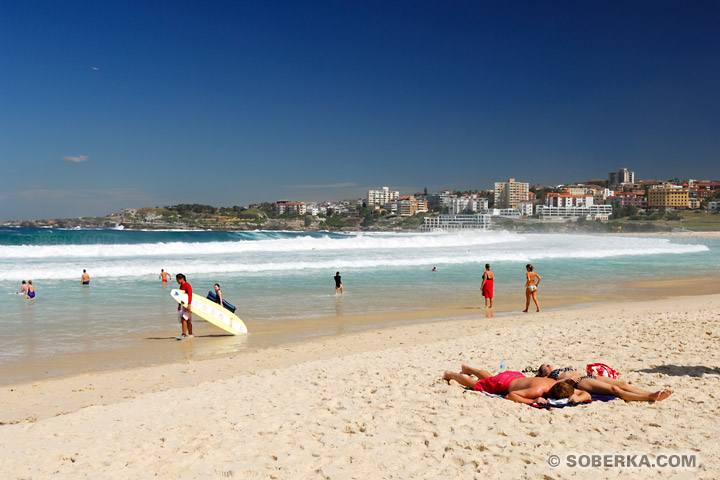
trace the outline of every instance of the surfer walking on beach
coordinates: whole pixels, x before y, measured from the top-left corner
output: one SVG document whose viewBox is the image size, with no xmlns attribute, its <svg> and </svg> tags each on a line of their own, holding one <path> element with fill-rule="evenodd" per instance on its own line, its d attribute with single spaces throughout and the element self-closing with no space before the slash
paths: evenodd
<svg viewBox="0 0 720 480">
<path fill-rule="evenodd" d="M 530 301 L 531 297 L 534 302 L 538 313 L 540 310 L 539 305 L 537 297 L 537 287 L 541 280 L 541 276 L 534 272 L 534 267 L 529 263 L 526 267 L 526 283 L 525 287 L 526 293 L 526 306 L 523 312 L 527 313 L 529 308 Z"/>
<path fill-rule="evenodd" d="M 85 269 L 83 269 L 83 272 L 81 278 L 81 284 L 84 285 L 89 285 L 90 281 L 90 277 L 87 273 Z"/>
<path fill-rule="evenodd" d="M 339 289 L 340 294 L 343 295 L 343 285 L 341 279 L 340 272 L 338 271 L 334 277 L 335 283 L 335 295 L 337 295 Z"/>
<path fill-rule="evenodd" d="M 187 305 L 178 304 L 179 318 L 182 328 L 182 333 L 181 338 L 193 337 L 192 328 L 192 315 L 191 311 L 192 295 L 192 287 L 186 280 L 185 276 L 179 272 L 176 276 L 176 280 L 179 285 L 179 290 L 184 291 L 187 295 L 188 298 Z"/>
</svg>

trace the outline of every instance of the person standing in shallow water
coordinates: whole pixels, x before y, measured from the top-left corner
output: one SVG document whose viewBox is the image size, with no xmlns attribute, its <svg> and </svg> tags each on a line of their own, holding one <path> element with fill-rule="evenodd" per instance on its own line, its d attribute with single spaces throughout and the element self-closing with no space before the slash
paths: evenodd
<svg viewBox="0 0 720 480">
<path fill-rule="evenodd" d="M 90 277 L 87 273 L 85 269 L 83 269 L 83 272 L 81 278 L 81 284 L 84 285 L 89 285 L 90 281 Z"/>
<path fill-rule="evenodd" d="M 170 274 L 164 271 L 164 269 L 161 269 L 161 272 L 159 277 L 162 281 L 163 283 L 167 283 L 170 277 Z"/>
<path fill-rule="evenodd" d="M 191 304 L 192 306 L 192 286 L 186 281 L 186 277 L 179 272 L 176 276 L 176 280 L 179 285 L 179 290 L 184 291 L 187 295 L 188 300 L 186 305 L 178 304 L 178 314 L 180 322 L 182 326 L 182 333 L 180 338 L 186 338 L 193 337 Z"/>
<path fill-rule="evenodd" d="M 540 310 L 539 305 L 537 297 L 537 288 L 541 280 L 541 278 L 538 274 L 534 272 L 534 267 L 529 263 L 526 267 L 526 283 L 525 287 L 526 295 L 526 306 L 523 312 L 527 313 L 529 308 L 530 301 L 531 297 L 536 306 L 538 313 Z"/>
<path fill-rule="evenodd" d="M 485 298 L 485 308 L 492 308 L 493 306 L 494 275 L 490 268 L 489 264 L 485 265 L 486 270 L 483 275 L 482 278 L 481 290 L 483 295 Z"/>
<path fill-rule="evenodd" d="M 344 295 L 343 289 L 343 285 L 341 279 L 341 277 L 339 271 L 338 271 L 334 277 L 335 283 L 335 295 L 337 295 L 339 290 L 341 295 Z"/>
</svg>

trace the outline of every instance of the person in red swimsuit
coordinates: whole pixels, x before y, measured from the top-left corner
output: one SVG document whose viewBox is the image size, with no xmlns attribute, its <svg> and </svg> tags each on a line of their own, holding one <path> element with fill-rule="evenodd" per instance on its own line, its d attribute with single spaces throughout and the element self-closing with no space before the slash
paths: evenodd
<svg viewBox="0 0 720 480">
<path fill-rule="evenodd" d="M 170 274 L 164 271 L 164 269 L 161 269 L 161 273 L 159 278 L 161 279 L 163 283 L 167 283 L 170 277 Z"/>
<path fill-rule="evenodd" d="M 179 318 L 182 325 L 182 333 L 181 337 L 184 338 L 193 337 L 192 326 L 192 315 L 191 311 L 192 297 L 192 287 L 186 280 L 185 276 L 179 272 L 176 276 L 176 282 L 180 285 L 179 289 L 187 294 L 188 299 L 187 305 L 178 304 Z"/>
<path fill-rule="evenodd" d="M 491 271 L 489 263 L 485 265 L 486 270 L 483 275 L 481 287 L 482 293 L 485 298 L 485 308 L 493 308 L 493 295 L 494 277 L 494 273 Z"/>
<path fill-rule="evenodd" d="M 461 373 L 445 371 L 442 378 L 446 381 L 454 380 L 465 387 L 494 394 L 506 395 L 508 399 L 521 403 L 532 404 L 532 403 L 547 404 L 546 397 L 555 399 L 568 398 L 569 402 L 577 403 L 591 400 L 589 393 L 575 389 L 565 382 L 558 382 L 546 377 L 534 377 L 528 378 L 519 372 L 506 371 L 494 376 L 488 371 L 478 369 L 462 364 Z"/>
</svg>

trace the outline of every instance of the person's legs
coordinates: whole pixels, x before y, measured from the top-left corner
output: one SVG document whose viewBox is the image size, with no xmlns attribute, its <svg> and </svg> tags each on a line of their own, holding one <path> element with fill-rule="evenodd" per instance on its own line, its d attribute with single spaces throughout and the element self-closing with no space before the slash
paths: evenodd
<svg viewBox="0 0 720 480">
<path fill-rule="evenodd" d="M 597 376 L 596 380 L 612 385 L 615 385 L 624 390 L 630 392 L 640 394 L 647 394 L 648 391 L 634 386 L 629 382 L 623 381 L 616 379 L 601 376 Z"/>
<path fill-rule="evenodd" d="M 468 388 L 473 388 L 478 381 L 478 380 L 472 377 L 458 373 L 450 371 L 445 371 L 443 375 L 442 379 L 448 382 L 449 385 L 450 380 L 454 380 L 459 383 L 459 384 Z"/>
<path fill-rule="evenodd" d="M 188 314 L 187 325 L 188 335 L 191 336 L 193 335 L 192 324 L 192 314 L 190 313 Z"/>
<path fill-rule="evenodd" d="M 493 297 L 489 297 L 489 308 L 493 308 Z"/>
<path fill-rule="evenodd" d="M 479 379 L 485 378 L 493 376 L 489 371 L 473 368 L 466 364 L 462 364 L 461 369 L 461 373 L 468 375 L 473 375 Z"/>
<path fill-rule="evenodd" d="M 597 379 L 585 378 L 578 383 L 577 388 L 592 394 L 601 395 L 612 395 L 627 401 L 660 401 L 666 398 L 672 393 L 671 390 L 662 390 L 653 393 L 645 391 L 641 393 L 632 392 L 625 390 L 618 385 L 613 385 Z"/>
<path fill-rule="evenodd" d="M 187 335 L 187 321 L 184 317 L 181 322 L 182 324 L 182 334 L 183 336 Z"/>
<path fill-rule="evenodd" d="M 343 285 L 341 283 L 340 288 L 340 294 L 343 295 L 344 295 Z"/>
<path fill-rule="evenodd" d="M 524 310 L 522 311 L 524 312 L 528 312 L 530 302 L 531 294 L 531 290 L 526 287 L 525 291 L 526 295 L 526 305 Z"/>
<path fill-rule="evenodd" d="M 540 311 L 539 304 L 537 298 L 537 290 L 533 290 L 532 293 L 532 297 L 537 309 L 537 313 L 538 312 Z M 529 305 L 529 303 L 527 307 L 526 305 L 526 309 L 527 309 Z"/>
</svg>

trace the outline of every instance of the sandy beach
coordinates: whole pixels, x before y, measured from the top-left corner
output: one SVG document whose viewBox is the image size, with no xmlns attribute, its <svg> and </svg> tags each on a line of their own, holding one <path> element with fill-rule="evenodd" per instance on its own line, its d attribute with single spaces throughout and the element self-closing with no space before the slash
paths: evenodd
<svg viewBox="0 0 720 480">
<path fill-rule="evenodd" d="M 3 407 L 0 417 L 0 477 L 5 479 L 78 478 L 486 478 L 561 478 L 613 477 L 630 471 L 634 478 L 717 478 L 720 473 L 720 425 L 715 418 L 720 404 L 720 294 L 601 305 L 529 314 L 417 324 L 331 336 L 223 358 L 98 373 L 2 387 Z M 504 359 L 508 369 L 521 370 L 547 362 L 583 370 L 586 363 L 603 362 L 622 372 L 620 377 L 646 389 L 673 388 L 673 396 L 659 403 L 600 402 L 569 408 L 544 410 L 489 397 L 440 380 L 443 369 L 459 369 L 462 362 L 496 371 Z M 550 456 L 596 454 L 696 455 L 694 468 L 584 469 L 564 463 L 554 469 L 547 463 Z"/>
</svg>

